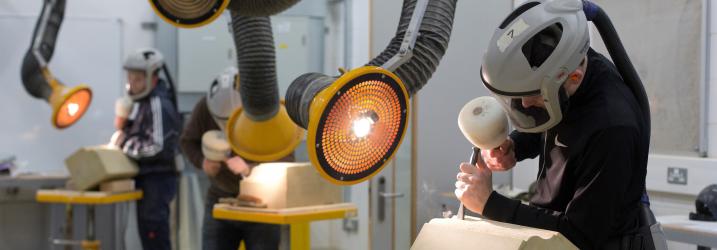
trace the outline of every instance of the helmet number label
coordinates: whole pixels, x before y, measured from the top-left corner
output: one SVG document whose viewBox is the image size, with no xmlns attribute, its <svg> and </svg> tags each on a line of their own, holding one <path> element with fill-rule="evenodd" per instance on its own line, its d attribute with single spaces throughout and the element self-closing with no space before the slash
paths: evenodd
<svg viewBox="0 0 717 250">
<path fill-rule="evenodd" d="M 506 31 L 497 41 L 497 46 L 502 54 L 508 46 L 512 43 L 515 37 L 517 37 L 526 30 L 529 26 L 523 19 L 519 19 L 511 25 Z"/>
</svg>

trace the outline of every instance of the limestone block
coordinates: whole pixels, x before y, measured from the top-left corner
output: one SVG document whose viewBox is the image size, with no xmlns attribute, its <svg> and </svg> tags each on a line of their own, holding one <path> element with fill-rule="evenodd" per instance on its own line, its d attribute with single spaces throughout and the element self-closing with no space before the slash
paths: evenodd
<svg viewBox="0 0 717 250">
<path fill-rule="evenodd" d="M 437 250 L 442 249 L 459 250 L 464 249 L 519 250 L 552 250 L 565 249 L 572 250 L 577 248 L 561 234 L 557 232 L 546 230 L 527 227 L 472 217 L 466 217 L 466 220 L 436 218 L 430 221 L 423 226 L 410 250 Z"/>
<path fill-rule="evenodd" d="M 89 190 L 106 181 L 129 178 L 134 177 L 138 172 L 138 168 L 135 162 L 126 157 L 119 149 L 114 148 L 102 145 L 104 146 L 94 146 L 81 148 L 67 158 L 65 161 L 66 166 L 69 171 L 73 189 L 80 190 Z"/>
<path fill-rule="evenodd" d="M 250 175 L 240 182 L 240 191 L 242 195 L 247 195 L 259 198 L 264 203 L 266 203 L 269 209 L 277 209 L 297 207 L 340 203 L 343 202 L 342 191 L 342 187 L 333 184 L 322 178 L 310 163 L 264 163 L 253 168 Z"/>
</svg>

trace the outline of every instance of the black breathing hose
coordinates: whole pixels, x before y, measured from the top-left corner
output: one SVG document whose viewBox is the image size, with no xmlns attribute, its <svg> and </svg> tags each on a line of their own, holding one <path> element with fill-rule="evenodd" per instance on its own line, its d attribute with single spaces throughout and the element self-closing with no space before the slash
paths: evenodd
<svg viewBox="0 0 717 250">
<path fill-rule="evenodd" d="M 167 80 L 168 90 L 170 93 L 170 99 L 176 111 L 179 112 L 178 105 L 177 96 L 177 92 L 173 81 L 170 73 L 165 63 L 162 66 L 162 70 L 163 70 L 166 76 Z"/>
<path fill-rule="evenodd" d="M 604 42 L 613 62 L 627 85 L 633 93 L 637 100 L 642 110 L 643 118 L 646 132 L 643 138 L 649 146 L 651 121 L 649 102 L 644 86 L 627 53 L 611 21 L 606 13 L 597 5 L 587 0 L 583 0 L 583 8 L 588 21 L 592 21 L 598 30 Z"/>
<path fill-rule="evenodd" d="M 419 34 L 413 50 L 413 57 L 395 70 L 396 75 L 401 79 L 411 96 L 423 87 L 433 74 L 446 50 L 449 42 L 453 23 L 457 0 L 429 0 L 419 30 Z M 286 105 L 289 115 L 295 123 L 304 128 L 308 126 L 309 107 L 314 96 L 338 78 L 318 73 L 307 73 L 295 79 L 287 90 L 286 99 Z M 385 50 L 366 65 L 381 66 L 398 52 L 416 6 L 416 0 L 404 0 L 401 16 L 396 33 Z"/>
<path fill-rule="evenodd" d="M 259 121 L 270 119 L 279 111 L 280 105 L 279 94 L 276 71 L 276 63 L 274 43 L 271 24 L 270 20 L 268 16 L 260 17 L 253 17 L 243 16 L 235 11 L 231 11 L 233 36 L 236 47 L 240 80 L 240 93 L 242 98 L 243 110 L 252 120 Z"/>
<path fill-rule="evenodd" d="M 31 95 L 36 98 L 48 100 L 52 93 L 52 89 L 43 75 L 41 66 L 35 55 L 33 46 L 35 41 L 38 36 L 42 36 L 42 40 L 40 41 L 39 52 L 47 63 L 53 56 L 58 33 L 64 18 L 64 14 L 66 2 L 65 0 L 56 0 L 51 11 L 47 16 L 48 20 L 46 25 L 42 34 L 39 34 L 42 21 L 45 16 L 45 12 L 48 7 L 48 1 L 45 0 L 33 33 L 31 44 L 24 57 L 21 69 L 21 78 L 26 91 Z"/>
<path fill-rule="evenodd" d="M 626 84 L 632 92 L 641 108 L 643 121 L 641 134 L 642 142 L 645 146 L 641 152 L 638 152 L 639 156 L 647 162 L 649 155 L 649 150 L 651 131 L 651 122 L 649 102 L 644 86 L 627 53 L 611 21 L 606 13 L 597 5 L 587 0 L 583 0 L 583 7 L 587 20 L 593 22 L 598 30 L 615 66 Z M 641 225 L 645 225 L 649 226 L 653 225 L 656 221 L 652 212 L 649 208 L 649 198 L 644 185 L 640 205 L 643 210 L 640 214 Z M 642 236 L 648 238 L 644 241 L 646 244 L 645 249 L 656 249 L 654 240 L 651 233 Z"/>
</svg>

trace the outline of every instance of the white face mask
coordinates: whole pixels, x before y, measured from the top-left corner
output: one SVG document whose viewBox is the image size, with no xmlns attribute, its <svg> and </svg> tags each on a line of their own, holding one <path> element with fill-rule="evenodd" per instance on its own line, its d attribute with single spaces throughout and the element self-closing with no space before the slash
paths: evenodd
<svg viewBox="0 0 717 250">
<path fill-rule="evenodd" d="M 542 126 L 549 122 L 551 117 L 548 110 L 545 109 L 544 103 L 542 103 L 542 98 L 541 94 L 536 96 L 519 96 L 515 97 L 501 96 L 497 96 L 501 101 L 513 123 L 516 128 L 523 129 L 530 129 Z M 536 98 L 541 100 L 539 101 L 535 101 Z"/>
<path fill-rule="evenodd" d="M 209 111 L 217 125 L 224 130 L 227 121 L 230 117 L 238 108 L 242 107 L 242 102 L 240 94 L 236 89 L 235 83 L 236 79 L 237 71 L 234 67 L 224 70 L 226 71 L 214 81 L 210 87 L 206 97 L 207 104 Z"/>
</svg>

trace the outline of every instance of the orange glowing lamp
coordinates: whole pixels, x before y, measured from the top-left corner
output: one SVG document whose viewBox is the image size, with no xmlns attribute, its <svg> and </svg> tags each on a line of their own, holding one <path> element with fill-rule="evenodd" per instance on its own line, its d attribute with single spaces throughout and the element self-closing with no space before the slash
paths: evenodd
<svg viewBox="0 0 717 250">
<path fill-rule="evenodd" d="M 67 128 L 79 120 L 85 113 L 89 107 L 92 97 L 92 92 L 90 88 L 83 84 L 70 88 L 61 83 L 51 74 L 47 68 L 43 68 L 43 75 L 53 91 L 48 101 L 51 106 L 53 111 L 51 121 L 54 127 L 61 129 Z"/>
<path fill-rule="evenodd" d="M 307 145 L 310 160 L 323 177 L 338 185 L 349 185 L 358 183 L 369 179 L 380 171 L 395 153 L 403 138 L 407 125 L 409 110 L 409 96 L 404 86 L 396 75 L 380 67 L 368 66 L 350 71 L 344 74 L 315 96 L 310 106 L 310 115 L 307 130 Z"/>
</svg>

